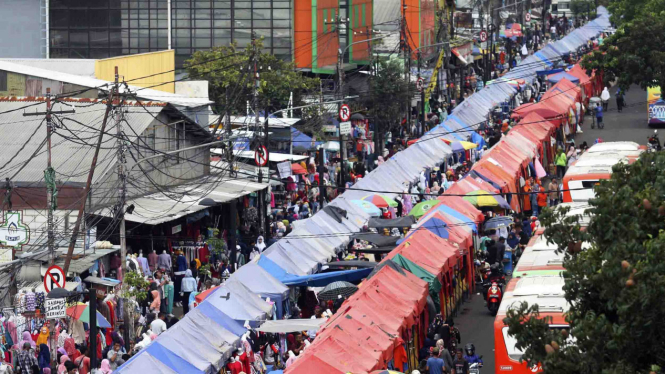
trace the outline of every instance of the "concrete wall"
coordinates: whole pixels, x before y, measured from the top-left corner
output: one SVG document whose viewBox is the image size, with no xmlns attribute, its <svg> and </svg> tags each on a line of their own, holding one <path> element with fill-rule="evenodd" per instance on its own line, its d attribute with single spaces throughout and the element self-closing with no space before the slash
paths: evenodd
<svg viewBox="0 0 665 374">
<path fill-rule="evenodd" d="M 42 58 L 42 45 L 46 43 L 42 38 L 42 29 L 40 13 L 40 4 L 42 0 L 0 0 L 0 13 L 2 16 L 2 22 L 0 22 L 0 58 Z"/>
</svg>

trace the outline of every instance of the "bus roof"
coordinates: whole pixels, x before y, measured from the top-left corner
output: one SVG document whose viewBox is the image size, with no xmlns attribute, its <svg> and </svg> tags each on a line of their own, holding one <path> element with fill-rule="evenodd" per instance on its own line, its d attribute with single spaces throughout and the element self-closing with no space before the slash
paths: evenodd
<svg viewBox="0 0 665 374">
<path fill-rule="evenodd" d="M 525 268 L 542 267 L 552 266 L 563 269 L 564 252 L 559 253 L 555 250 L 534 250 L 530 248 L 527 248 L 520 258 L 515 270 L 516 273 Z"/>
<path fill-rule="evenodd" d="M 562 274 L 565 269 L 559 268 L 561 269 L 534 270 L 520 270 L 518 273 L 517 269 L 514 270 L 512 276 L 516 278 L 530 277 L 543 276 L 562 276 Z"/>
<path fill-rule="evenodd" d="M 585 159 L 598 158 L 628 158 L 628 163 L 631 159 L 639 157 L 643 150 L 639 149 L 640 150 L 628 150 L 624 151 L 618 150 L 611 150 L 591 152 L 585 152 L 580 155 L 579 160 Z"/>
<path fill-rule="evenodd" d="M 589 148 L 586 152 L 593 153 L 597 152 L 616 151 L 636 151 L 640 150 L 639 144 L 635 142 L 621 141 L 616 142 L 607 142 L 599 143 L 595 144 Z"/>
<path fill-rule="evenodd" d="M 563 289 L 564 279 L 560 276 L 533 276 L 535 277 L 514 278 L 508 284 L 502 301 L 499 310 L 499 314 L 505 315 L 507 310 L 518 306 L 522 302 L 526 302 L 530 305 L 538 305 L 541 312 L 546 313 L 562 313 L 568 310 L 570 306 L 565 299 Z"/>
<path fill-rule="evenodd" d="M 597 166 L 612 166 L 618 163 L 624 163 L 628 164 L 629 161 L 628 158 L 618 154 L 619 153 L 612 153 L 608 156 L 604 153 L 600 153 L 590 154 L 590 157 L 586 157 L 582 156 L 572 166 L 576 167 Z"/>
<path fill-rule="evenodd" d="M 564 177 L 571 176 L 579 175 L 596 174 L 612 174 L 612 165 L 602 165 L 584 166 L 580 166 L 574 165 L 569 167 Z"/>
</svg>

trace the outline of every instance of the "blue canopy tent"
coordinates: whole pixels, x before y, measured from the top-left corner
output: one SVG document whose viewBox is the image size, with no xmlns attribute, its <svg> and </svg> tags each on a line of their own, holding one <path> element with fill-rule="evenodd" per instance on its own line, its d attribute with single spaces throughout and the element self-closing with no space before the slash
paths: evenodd
<svg viewBox="0 0 665 374">
<path fill-rule="evenodd" d="M 239 268 L 228 280 L 227 283 L 239 282 L 245 285 L 248 289 L 264 298 L 269 298 L 275 302 L 277 318 L 281 319 L 285 313 L 285 307 L 289 305 L 287 304 L 289 289 L 276 278 L 274 277 L 255 262 L 251 262 Z"/>
<path fill-rule="evenodd" d="M 322 144 L 322 142 L 315 142 L 311 137 L 292 127 L 291 128 L 291 152 L 305 152 L 311 150 L 315 150 L 317 146 Z"/>
<path fill-rule="evenodd" d="M 124 364 L 116 369 L 114 373 L 122 374 L 126 373 L 131 374 L 139 372 L 143 374 L 162 373 L 168 374 L 187 373 L 207 373 L 210 371 L 202 371 L 182 358 L 165 348 L 155 341 L 132 357 Z"/>
<path fill-rule="evenodd" d="M 478 229 L 476 223 L 470 218 L 451 207 L 442 204 L 438 206 L 432 211 L 440 211 L 453 217 L 466 223 L 470 227 L 471 227 L 473 231 L 477 233 Z"/>
<path fill-rule="evenodd" d="M 578 84 L 580 79 L 576 77 L 569 74 L 565 72 L 561 72 L 548 77 L 548 81 L 552 83 L 556 83 L 565 78 L 566 79 L 574 83 Z"/>
<path fill-rule="evenodd" d="M 205 300 L 222 313 L 241 323 L 248 321 L 251 325 L 256 326 L 262 321 L 267 319 L 271 314 L 273 308 L 271 304 L 267 303 L 256 294 L 252 292 L 239 282 L 235 284 L 225 284 L 220 286 L 211 293 Z"/>
</svg>

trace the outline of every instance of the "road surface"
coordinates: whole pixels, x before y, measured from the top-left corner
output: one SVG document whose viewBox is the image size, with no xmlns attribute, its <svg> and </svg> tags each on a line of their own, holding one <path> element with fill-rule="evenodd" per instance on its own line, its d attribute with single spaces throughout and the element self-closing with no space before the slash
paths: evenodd
<svg viewBox="0 0 665 374">
<path fill-rule="evenodd" d="M 637 86 L 633 86 L 626 94 L 626 103 L 628 107 L 624 108 L 622 112 L 618 114 L 615 97 L 616 88 L 610 89 L 611 97 L 608 111 L 604 115 L 605 129 L 590 129 L 591 118 L 587 116 L 585 123 L 582 125 L 583 133 L 577 135 L 576 140 L 577 146 L 585 140 L 589 146 L 594 144 L 595 139 L 602 138 L 604 142 L 613 141 L 633 141 L 643 145 L 654 130 L 646 125 L 646 92 Z M 484 367 L 482 373 L 494 373 L 494 346 L 493 325 L 495 317 L 491 315 L 485 306 L 483 296 L 475 293 L 470 300 L 464 303 L 459 314 L 454 320 L 461 333 L 462 339 L 462 347 L 468 343 L 474 343 L 478 355 L 483 355 Z M 665 140 L 665 129 L 664 131 L 660 138 Z"/>
</svg>

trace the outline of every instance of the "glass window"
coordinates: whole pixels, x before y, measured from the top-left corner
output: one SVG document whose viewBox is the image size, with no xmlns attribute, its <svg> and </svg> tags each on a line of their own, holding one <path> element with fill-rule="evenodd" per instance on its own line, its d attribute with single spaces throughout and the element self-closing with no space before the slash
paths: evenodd
<svg viewBox="0 0 665 374">
<path fill-rule="evenodd" d="M 70 10 L 70 20 L 69 24 L 70 28 L 84 28 L 88 26 L 88 15 L 86 10 Z"/>
<path fill-rule="evenodd" d="M 362 26 L 366 26 L 366 5 L 364 2 L 361 6 L 361 24 Z"/>
<path fill-rule="evenodd" d="M 148 10 L 139 10 L 139 19 L 149 19 L 150 17 L 150 11 Z"/>
<path fill-rule="evenodd" d="M 276 19 L 290 19 L 290 10 L 284 9 L 276 9 L 274 10 L 273 11 L 273 18 Z"/>
<path fill-rule="evenodd" d="M 168 20 L 158 20 L 158 28 L 167 29 L 168 29 Z"/>
<path fill-rule="evenodd" d="M 215 9 L 213 12 L 213 18 L 214 20 L 225 19 L 231 19 L 231 10 L 229 9 Z"/>
<path fill-rule="evenodd" d="M 72 58 L 89 58 L 89 56 L 88 49 L 70 49 L 69 52 L 69 57 Z"/>
<path fill-rule="evenodd" d="M 194 16 L 194 18 L 199 19 L 210 19 L 211 17 L 211 10 L 209 9 L 195 9 L 197 10 L 193 10 Z"/>
<path fill-rule="evenodd" d="M 122 39 L 123 40 L 121 31 L 117 30 L 111 30 L 109 36 L 109 43 L 110 47 L 122 47 L 123 45 Z"/>
<path fill-rule="evenodd" d="M 257 9 L 253 10 L 253 19 L 256 20 L 270 20 L 271 18 L 271 10 L 269 9 Z"/>
<path fill-rule="evenodd" d="M 253 28 L 270 28 L 272 23 L 272 21 L 270 20 L 260 20 L 254 19 L 252 22 Z"/>
<path fill-rule="evenodd" d="M 194 39 L 194 47 L 199 48 L 203 48 L 210 49 L 211 47 L 211 39 L 209 38 L 196 38 L 198 39 Z"/>
<path fill-rule="evenodd" d="M 88 32 L 86 31 L 71 31 L 69 37 L 69 43 L 70 47 L 86 47 L 87 49 L 88 43 Z"/>
<path fill-rule="evenodd" d="M 150 20 L 139 20 L 138 22 L 139 28 L 150 28 Z"/>
<path fill-rule="evenodd" d="M 96 1 L 91 1 L 87 2 L 87 5 L 91 8 L 107 8 L 109 7 L 109 3 L 108 0 L 94 0 Z"/>
<path fill-rule="evenodd" d="M 195 2 L 195 8 L 202 9 L 209 9 L 211 6 L 211 1 L 200 1 L 200 0 Z"/>
<path fill-rule="evenodd" d="M 109 26 L 112 27 L 121 27 L 121 21 L 122 19 L 124 23 L 125 17 L 124 19 L 121 15 L 122 10 L 109 10 Z"/>
<path fill-rule="evenodd" d="M 179 29 L 175 30 L 175 37 L 179 38 L 183 38 L 184 37 L 189 38 L 191 35 L 191 30 L 189 29 Z"/>
<path fill-rule="evenodd" d="M 238 44 L 239 47 L 245 47 L 251 44 L 251 35 L 248 30 L 236 30 L 234 34 L 235 38 L 235 40 Z M 238 32 L 242 31 L 242 33 Z"/>
<path fill-rule="evenodd" d="M 68 46 L 68 42 L 69 42 L 68 38 L 69 32 L 66 30 L 51 30 L 50 33 L 50 44 L 51 48 L 63 47 Z"/>
<path fill-rule="evenodd" d="M 251 8 L 252 3 L 250 2 L 252 1 L 235 1 L 234 4 L 234 8 Z"/>
<path fill-rule="evenodd" d="M 256 9 L 269 9 L 271 8 L 271 4 L 269 1 L 265 2 L 261 1 L 257 1 L 253 3 L 253 8 Z"/>
<path fill-rule="evenodd" d="M 273 8 L 290 8 L 290 2 L 288 1 L 273 1 Z"/>
<path fill-rule="evenodd" d="M 175 38 L 175 47 L 178 48 L 187 47 L 191 47 L 191 42 L 190 38 Z"/>
<path fill-rule="evenodd" d="M 191 19 L 191 13 L 189 9 L 178 9 L 174 10 L 174 19 L 178 20 L 181 19 Z"/>
<path fill-rule="evenodd" d="M 191 27 L 191 23 L 190 19 L 183 19 L 181 20 L 176 20 L 175 23 L 175 27 L 178 28 L 187 28 Z"/>
<path fill-rule="evenodd" d="M 110 57 L 109 54 L 109 50 L 107 49 L 91 49 L 90 52 L 90 58 L 94 58 L 97 59 L 102 58 L 106 58 Z"/>
<path fill-rule="evenodd" d="M 231 26 L 231 20 L 214 20 L 213 23 L 213 27 L 216 28 L 230 28 Z"/>
<path fill-rule="evenodd" d="M 289 20 L 273 20 L 272 23 L 274 28 L 290 28 L 291 26 L 291 21 Z"/>
<path fill-rule="evenodd" d="M 138 28 L 138 20 L 130 20 L 129 23 L 129 27 L 133 29 Z"/>
<path fill-rule="evenodd" d="M 230 44 L 231 40 L 230 38 L 231 34 L 230 30 L 216 29 L 214 30 L 213 31 L 213 46 L 224 46 Z"/>
<path fill-rule="evenodd" d="M 52 10 L 50 13 L 50 27 L 54 28 L 55 27 L 69 27 L 69 10 Z"/>
<path fill-rule="evenodd" d="M 50 51 L 50 57 L 53 58 L 68 58 L 69 56 L 69 50 L 64 48 L 51 48 Z"/>
<path fill-rule="evenodd" d="M 234 13 L 235 19 L 248 19 L 248 20 L 252 18 L 251 12 L 250 10 L 246 10 L 234 9 Z"/>
<path fill-rule="evenodd" d="M 215 8 L 231 8 L 231 2 L 227 0 L 214 0 L 213 4 Z"/>
<path fill-rule="evenodd" d="M 211 20 L 200 20 L 198 19 L 194 21 L 194 27 L 199 28 L 206 28 L 210 29 L 211 27 Z"/>
<path fill-rule="evenodd" d="M 249 20 L 240 20 L 236 19 L 235 22 L 234 27 L 237 29 L 250 29 L 251 27 L 251 21 Z"/>
<path fill-rule="evenodd" d="M 90 47 L 93 48 L 99 48 L 108 47 L 109 38 L 108 33 L 108 31 L 104 30 L 102 31 L 90 31 Z"/>
</svg>

